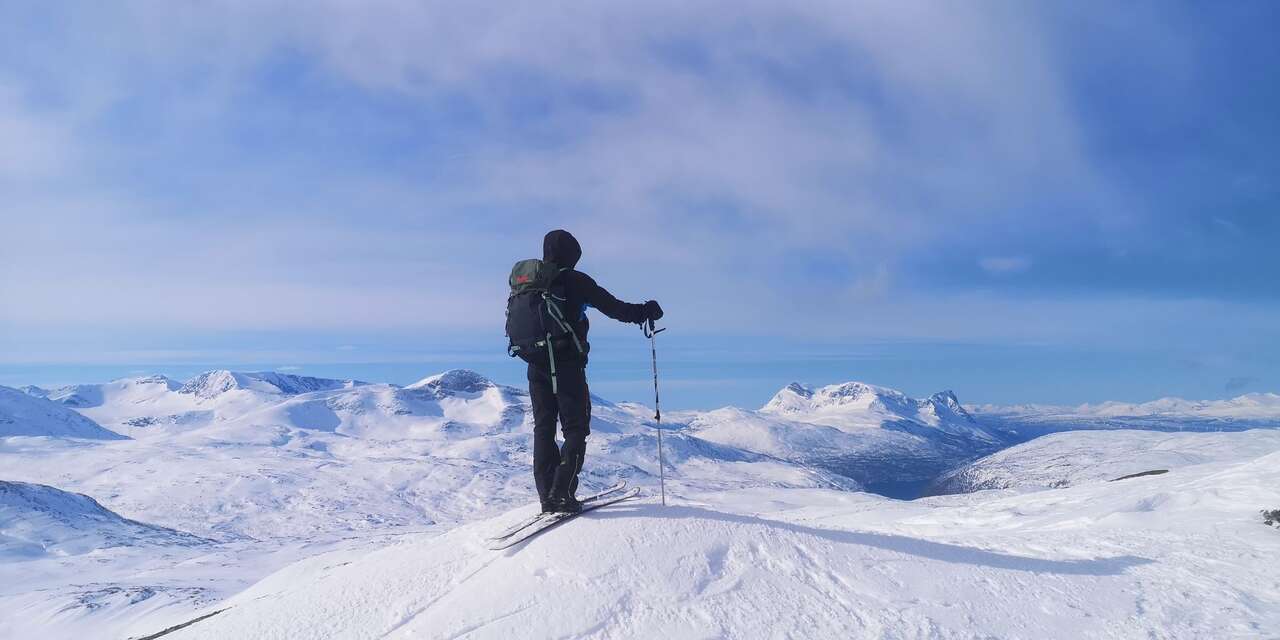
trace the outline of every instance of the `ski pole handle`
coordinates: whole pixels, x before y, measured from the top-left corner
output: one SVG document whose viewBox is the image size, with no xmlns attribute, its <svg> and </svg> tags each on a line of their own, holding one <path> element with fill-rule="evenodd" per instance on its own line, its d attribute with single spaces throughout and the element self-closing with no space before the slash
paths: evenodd
<svg viewBox="0 0 1280 640">
<path fill-rule="evenodd" d="M 649 319 L 642 322 L 641 327 L 645 337 L 650 338 L 663 331 L 667 328 L 657 328 L 654 319 Z"/>
</svg>

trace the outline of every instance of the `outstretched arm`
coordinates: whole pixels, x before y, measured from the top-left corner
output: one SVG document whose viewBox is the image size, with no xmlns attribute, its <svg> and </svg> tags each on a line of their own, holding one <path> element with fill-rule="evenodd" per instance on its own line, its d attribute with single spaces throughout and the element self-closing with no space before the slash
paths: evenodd
<svg viewBox="0 0 1280 640">
<path fill-rule="evenodd" d="M 644 304 L 637 304 L 627 303 L 619 300 L 598 284 L 588 275 L 577 272 L 581 278 L 582 289 L 586 302 L 606 315 L 615 320 L 628 323 L 640 323 L 647 319 L 646 308 Z"/>
</svg>

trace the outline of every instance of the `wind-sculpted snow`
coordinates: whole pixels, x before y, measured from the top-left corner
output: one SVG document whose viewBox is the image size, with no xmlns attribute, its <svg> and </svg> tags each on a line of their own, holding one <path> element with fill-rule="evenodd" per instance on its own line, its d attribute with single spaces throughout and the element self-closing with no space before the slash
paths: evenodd
<svg viewBox="0 0 1280 640">
<path fill-rule="evenodd" d="M 62 405 L 39 396 L 8 387 L 0 386 L 0 437 L 25 436 L 106 440 L 119 440 L 125 437 L 102 427 L 91 420 Z"/>
<path fill-rule="evenodd" d="M 174 640 L 241 637 L 316 638 L 659 638 L 864 637 L 997 638 L 1264 637 L 1280 623 L 1280 594 L 1270 561 L 1280 549 L 1280 537 L 1258 520 L 1256 505 L 1280 500 L 1280 451 L 1245 462 L 1212 463 L 1136 483 L 1101 483 L 1020 495 L 979 494 L 901 503 L 859 493 L 795 489 L 748 489 L 686 496 L 666 509 L 651 501 L 602 508 L 504 552 L 486 550 L 481 538 L 527 513 L 524 509 L 434 535 L 413 535 L 374 550 L 348 550 L 314 557 L 285 568 L 237 596 L 192 613 L 190 619 L 219 612 L 172 634 Z"/>
<path fill-rule="evenodd" d="M 1280 449 L 1280 430 L 1257 430 L 1221 433 L 1169 433 L 1133 430 L 1081 431 L 1052 434 L 993 454 L 943 475 L 928 489 L 931 494 L 951 494 L 993 489 L 1037 489 L 1065 487 L 1083 483 L 1108 481 L 1156 470 L 1170 470 L 1216 462 L 1229 462 L 1252 459 Z"/>
</svg>

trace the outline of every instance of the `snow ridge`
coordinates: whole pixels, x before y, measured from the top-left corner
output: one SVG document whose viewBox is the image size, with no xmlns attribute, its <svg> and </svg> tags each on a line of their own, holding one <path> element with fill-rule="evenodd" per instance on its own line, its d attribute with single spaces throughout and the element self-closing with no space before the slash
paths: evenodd
<svg viewBox="0 0 1280 640">
<path fill-rule="evenodd" d="M 62 556 L 83 554 L 102 549 L 133 545 L 170 545 L 193 546 L 207 541 L 192 535 L 127 519 L 107 509 L 89 496 L 64 491 L 45 485 L 20 482 L 0 481 L 0 557 L 11 556 L 28 557 L 46 555 Z"/>
<path fill-rule="evenodd" d="M 463 369 L 454 369 L 425 378 L 405 387 L 409 389 L 425 389 L 440 397 L 460 394 L 477 394 L 496 387 L 494 383 L 475 371 Z"/>
<path fill-rule="evenodd" d="M 78 438 L 102 440 L 118 440 L 126 437 L 106 429 L 95 422 L 58 403 L 10 387 L 0 386 L 0 437 L 15 436 L 44 436 L 58 438 Z"/>
<path fill-rule="evenodd" d="M 1280 430 L 1260 429 L 1242 432 L 1212 433 L 1195 432 L 1179 433 L 1133 430 L 1074 431 L 1051 434 L 995 453 L 944 474 L 934 481 L 927 491 L 928 495 L 960 494 L 995 489 L 1040 490 L 1110 480 L 1154 470 L 1176 470 L 1190 466 L 1252 459 L 1280 449 Z"/>
<path fill-rule="evenodd" d="M 225 393 L 236 390 L 245 390 L 278 395 L 291 395 L 353 387 L 362 383 L 351 380 L 336 380 L 271 372 L 238 373 L 226 370 L 215 370 L 203 373 L 190 380 L 178 389 L 179 393 L 193 395 L 202 399 L 213 399 Z"/>
</svg>

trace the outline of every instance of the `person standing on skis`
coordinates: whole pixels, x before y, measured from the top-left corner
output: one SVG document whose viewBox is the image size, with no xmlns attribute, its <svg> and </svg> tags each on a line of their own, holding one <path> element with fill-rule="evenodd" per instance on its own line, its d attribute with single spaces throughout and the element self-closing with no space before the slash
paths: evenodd
<svg viewBox="0 0 1280 640">
<path fill-rule="evenodd" d="M 533 460 L 535 484 L 544 512 L 576 512 L 582 509 L 575 494 L 585 455 L 586 439 L 590 432 L 591 403 L 586 375 L 589 322 L 586 311 L 591 306 L 606 316 L 625 323 L 641 323 L 659 320 L 664 314 L 656 300 L 638 304 L 619 301 L 586 274 L 574 269 L 583 252 L 577 240 L 566 230 L 553 230 L 544 236 L 542 261 L 528 260 L 517 263 L 510 278 L 512 293 L 508 301 L 507 331 L 510 341 L 509 354 L 527 361 L 527 375 L 534 419 L 533 440 Z M 563 446 L 556 447 L 557 418 L 564 438 Z"/>
</svg>

